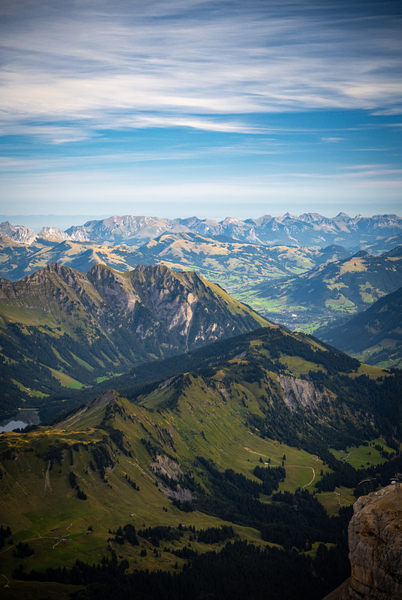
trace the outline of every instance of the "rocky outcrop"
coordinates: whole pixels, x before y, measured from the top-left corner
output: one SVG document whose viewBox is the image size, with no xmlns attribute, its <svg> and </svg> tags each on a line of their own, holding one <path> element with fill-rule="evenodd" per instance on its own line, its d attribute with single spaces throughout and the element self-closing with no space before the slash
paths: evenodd
<svg viewBox="0 0 402 600">
<path fill-rule="evenodd" d="M 173 498 L 182 502 L 191 502 L 195 497 L 190 490 L 182 487 L 179 483 L 180 478 L 185 474 L 181 469 L 179 464 L 167 456 L 165 455 L 157 455 L 156 459 L 151 465 L 152 471 L 159 477 L 163 477 L 166 481 L 170 479 L 176 486 L 176 490 L 173 489 L 175 485 L 168 487 L 158 482 L 158 486 L 160 490 L 166 497 Z"/>
<path fill-rule="evenodd" d="M 14 226 L 8 221 L 0 223 L 0 235 L 5 236 L 14 241 L 19 243 L 28 245 L 33 243 L 36 239 L 36 235 L 33 230 L 19 225 Z"/>
<path fill-rule="evenodd" d="M 60 229 L 61 228 L 47 226 L 42 228 L 38 235 L 38 238 L 44 238 L 50 240 L 69 240 L 70 236 Z"/>
<path fill-rule="evenodd" d="M 290 410 L 293 411 L 301 408 L 310 410 L 318 408 L 324 402 L 329 402 L 335 400 L 336 396 L 327 390 L 322 391 L 322 392 L 317 389 L 313 382 L 307 380 L 295 378 L 291 376 L 280 374 L 278 379 L 284 393 L 283 398 L 285 403 Z"/>
<path fill-rule="evenodd" d="M 354 515 L 349 526 L 349 545 L 352 574 L 348 588 L 339 596 L 340 600 L 395 600 L 402 597 L 402 491 L 395 484 L 358 499 L 354 506 Z"/>
</svg>

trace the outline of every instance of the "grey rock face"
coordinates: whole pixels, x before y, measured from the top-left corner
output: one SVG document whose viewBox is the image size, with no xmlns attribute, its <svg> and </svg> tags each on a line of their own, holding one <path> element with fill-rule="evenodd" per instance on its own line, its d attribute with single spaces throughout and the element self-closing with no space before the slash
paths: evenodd
<svg viewBox="0 0 402 600">
<path fill-rule="evenodd" d="M 330 402 L 335 400 L 336 396 L 327 391 L 321 392 L 316 388 L 312 382 L 281 374 L 279 377 L 279 382 L 284 392 L 284 401 L 288 408 L 292 411 L 296 410 L 300 408 L 313 410 L 318 407 L 324 402 Z"/>
<path fill-rule="evenodd" d="M 39 238 L 53 239 L 68 240 L 70 239 L 70 236 L 60 229 L 61 228 L 47 226 L 42 228 L 38 235 Z"/>
<path fill-rule="evenodd" d="M 16 225 L 16 227 L 9 222 L 7 221 L 0 224 L 0 235 L 5 236 L 19 243 L 28 245 L 32 243 L 36 240 L 36 235 L 33 230 L 30 229 L 23 226 Z"/>
<path fill-rule="evenodd" d="M 358 499 L 354 506 L 354 515 L 349 526 L 349 554 L 352 570 L 352 574 L 348 590 L 342 594 L 342 600 L 396 600 L 402 598 L 402 489 L 397 489 L 395 485 L 391 485 L 381 490 Z"/>
</svg>

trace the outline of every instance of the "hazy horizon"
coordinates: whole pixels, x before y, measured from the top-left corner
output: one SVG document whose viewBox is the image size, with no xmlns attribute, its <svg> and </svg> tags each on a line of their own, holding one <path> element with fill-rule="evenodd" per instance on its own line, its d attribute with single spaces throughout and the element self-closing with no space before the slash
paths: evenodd
<svg viewBox="0 0 402 600">
<path fill-rule="evenodd" d="M 55 227 L 65 230 L 72 226 L 84 225 L 86 221 L 97 220 L 101 220 L 116 217 L 132 216 L 137 217 L 150 217 L 172 219 L 180 218 L 181 219 L 196 217 L 202 220 L 209 219 L 220 222 L 227 218 L 237 218 L 240 220 L 257 219 L 267 215 L 278 218 L 282 217 L 290 211 L 287 211 L 281 214 L 277 214 L 265 213 L 258 216 L 249 216 L 242 218 L 228 214 L 221 218 L 214 218 L 210 216 L 201 216 L 192 214 L 180 215 L 170 217 L 157 214 L 124 214 L 119 215 L 115 214 L 95 215 L 56 215 L 52 214 L 44 215 L 35 214 L 29 215 L 0 215 L 0 223 L 8 221 L 14 226 L 23 226 L 31 229 L 37 234 L 44 226 Z M 380 215 L 384 216 L 386 213 L 378 213 L 378 215 L 369 214 L 357 215 L 346 213 L 351 218 L 361 217 L 368 218 Z M 327 218 L 334 218 L 344 211 L 340 211 L 336 214 L 315 213 Z M 305 211 L 297 215 L 292 215 L 299 217 L 303 214 L 311 211 Z M 398 213 L 392 213 L 399 217 Z"/>
</svg>

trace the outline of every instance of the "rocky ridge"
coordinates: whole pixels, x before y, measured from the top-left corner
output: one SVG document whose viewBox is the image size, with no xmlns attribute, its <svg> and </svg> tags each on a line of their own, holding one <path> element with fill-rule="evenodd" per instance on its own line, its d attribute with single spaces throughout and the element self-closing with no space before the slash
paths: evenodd
<svg viewBox="0 0 402 600">
<path fill-rule="evenodd" d="M 35 241 L 37 237 L 33 230 L 22 226 L 17 225 L 13 225 L 8 221 L 0 223 L 0 235 L 11 239 L 16 242 L 29 245 Z"/>
<path fill-rule="evenodd" d="M 22 393 L 22 401 L 28 400 L 31 387 L 44 394 L 56 391 L 54 375 L 65 381 L 67 375 L 80 383 L 74 385 L 92 385 L 102 378 L 124 372 L 139 364 L 183 353 L 216 341 L 257 329 L 270 324 L 249 308 L 233 299 L 217 285 L 208 282 L 192 272 L 174 272 L 164 266 L 140 266 L 127 273 L 120 273 L 104 265 L 94 265 L 86 275 L 55 262 L 16 283 L 0 280 L 0 357 L 4 362 L 0 380 L 4 393 L 0 405 L 0 412 L 21 402 L 21 385 L 27 390 Z M 40 366 L 54 371 L 34 376 L 35 368 Z M 17 374 L 12 370 L 14 363 L 20 365 Z"/>
<path fill-rule="evenodd" d="M 143 216 L 113 216 L 106 219 L 88 221 L 83 225 L 71 227 L 64 232 L 55 228 L 44 227 L 38 236 L 21 226 L 14 226 L 7 222 L 0 224 L 0 235 L 5 235 L 17 241 L 30 244 L 38 238 L 51 236 L 77 241 L 109 242 L 114 245 L 124 243 L 131 246 L 144 244 L 166 232 L 175 233 L 191 232 L 214 238 L 223 237 L 249 243 L 267 245 L 289 244 L 297 246 L 324 247 L 332 244 L 353 248 L 370 246 L 380 240 L 402 235 L 402 218 L 396 215 L 377 215 L 370 217 L 359 215 L 351 217 L 342 212 L 333 218 L 324 217 L 316 213 L 309 213 L 298 216 L 287 213 L 279 217 L 265 215 L 257 219 L 241 220 L 230 216 L 219 222 L 212 219 L 200 219 L 196 217 L 171 219 Z"/>
</svg>

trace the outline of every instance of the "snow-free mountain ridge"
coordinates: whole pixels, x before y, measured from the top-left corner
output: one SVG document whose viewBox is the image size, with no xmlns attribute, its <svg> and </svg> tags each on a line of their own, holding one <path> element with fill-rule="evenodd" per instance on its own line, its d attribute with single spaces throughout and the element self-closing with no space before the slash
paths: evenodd
<svg viewBox="0 0 402 600">
<path fill-rule="evenodd" d="M 376 242 L 381 238 L 402 235 L 402 218 L 396 215 L 375 215 L 371 217 L 356 216 L 351 217 L 342 212 L 332 219 L 315 213 L 307 213 L 297 216 L 288 213 L 279 217 L 265 215 L 259 218 L 242 220 L 230 217 L 218 222 L 212 219 L 200 219 L 196 217 L 172 219 L 144 216 L 113 216 L 100 220 L 91 220 L 80 226 L 72 226 L 64 232 L 45 226 L 37 236 L 32 230 L 12 225 L 7 222 L 0 224 L 0 235 L 5 235 L 23 243 L 31 243 L 38 238 L 58 235 L 63 239 L 69 239 L 73 241 L 84 241 L 107 242 L 114 244 L 140 245 L 166 232 L 178 233 L 191 232 L 215 238 L 222 236 L 249 243 L 270 245 L 285 244 L 300 246 L 324 247 L 332 244 L 336 244 L 351 248 L 368 245 Z"/>
</svg>

